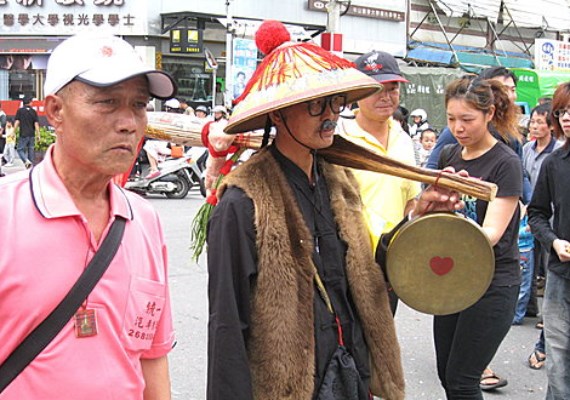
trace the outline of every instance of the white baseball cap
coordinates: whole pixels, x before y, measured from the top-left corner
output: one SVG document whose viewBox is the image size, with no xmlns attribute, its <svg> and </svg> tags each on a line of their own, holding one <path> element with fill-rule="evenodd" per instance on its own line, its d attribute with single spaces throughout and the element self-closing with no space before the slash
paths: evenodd
<svg viewBox="0 0 570 400">
<path fill-rule="evenodd" d="M 164 106 L 167 107 L 171 108 L 176 109 L 180 108 L 180 101 L 175 98 L 171 98 L 164 103 Z"/>
<path fill-rule="evenodd" d="M 176 93 L 176 85 L 173 79 L 165 72 L 149 68 L 144 63 L 133 47 L 125 41 L 115 36 L 108 34 L 81 33 L 69 38 L 56 47 L 49 59 L 44 87 L 45 95 L 54 94 L 73 80 L 78 80 L 96 87 L 107 87 L 144 74 L 148 79 L 150 95 L 161 100 L 172 98 Z"/>
<path fill-rule="evenodd" d="M 220 113 L 227 114 L 227 111 L 225 107 L 220 105 L 216 105 L 212 110 L 213 113 L 219 112 Z"/>
</svg>

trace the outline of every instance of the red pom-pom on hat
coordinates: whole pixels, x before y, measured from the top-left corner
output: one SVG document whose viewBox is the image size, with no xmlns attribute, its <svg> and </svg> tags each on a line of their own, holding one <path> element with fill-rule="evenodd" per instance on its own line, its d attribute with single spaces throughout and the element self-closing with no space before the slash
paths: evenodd
<svg viewBox="0 0 570 400">
<path fill-rule="evenodd" d="M 290 34 L 286 27 L 281 22 L 274 20 L 265 20 L 259 27 L 255 36 L 256 45 L 261 52 L 266 55 L 282 44 L 291 40 Z"/>
</svg>

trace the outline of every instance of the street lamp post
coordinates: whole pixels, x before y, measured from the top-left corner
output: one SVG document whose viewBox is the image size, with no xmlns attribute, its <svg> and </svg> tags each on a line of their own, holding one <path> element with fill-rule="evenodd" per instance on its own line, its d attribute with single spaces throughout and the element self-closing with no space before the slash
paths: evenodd
<svg viewBox="0 0 570 400">
<path fill-rule="evenodd" d="M 347 2 L 342 0 L 331 0 L 326 4 L 327 16 L 327 22 L 326 31 L 321 35 L 322 47 L 342 57 L 342 35 L 340 27 L 341 11 L 342 4 Z M 348 3 L 350 6 L 350 1 Z"/>
<path fill-rule="evenodd" d="M 226 36 L 226 61 L 225 84 L 225 93 L 226 93 L 224 101 L 225 105 L 228 110 L 232 107 L 233 93 L 232 60 L 233 62 L 233 35 L 234 31 L 232 10 L 231 9 L 231 4 L 232 0 L 226 0 L 227 27 Z"/>
<path fill-rule="evenodd" d="M 330 0 L 326 6 L 327 12 L 327 32 L 334 33 L 340 33 L 340 21 L 341 5 L 341 1 L 337 0 Z"/>
</svg>

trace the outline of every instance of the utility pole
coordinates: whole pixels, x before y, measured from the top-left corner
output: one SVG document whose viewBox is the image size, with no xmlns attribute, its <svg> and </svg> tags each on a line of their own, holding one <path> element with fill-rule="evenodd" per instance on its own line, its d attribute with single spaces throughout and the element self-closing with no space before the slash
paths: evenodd
<svg viewBox="0 0 570 400">
<path fill-rule="evenodd" d="M 226 34 L 226 59 L 225 82 L 225 93 L 226 93 L 224 102 L 227 109 L 232 108 L 233 92 L 233 78 L 232 73 L 233 51 L 233 37 L 234 31 L 233 20 L 233 16 L 231 8 L 231 4 L 232 0 L 226 0 L 227 29 Z"/>
<path fill-rule="evenodd" d="M 338 0 L 330 0 L 326 6 L 327 12 L 327 32 L 334 33 L 340 33 L 340 18 L 342 1 Z"/>
<path fill-rule="evenodd" d="M 342 56 L 342 35 L 340 27 L 341 11 L 343 3 L 347 3 L 347 1 L 339 0 L 331 0 L 326 4 L 327 16 L 327 24 L 326 31 L 321 36 L 321 44 L 323 48 L 337 54 L 337 55 Z M 348 5 L 350 6 L 350 1 L 348 1 Z"/>
</svg>

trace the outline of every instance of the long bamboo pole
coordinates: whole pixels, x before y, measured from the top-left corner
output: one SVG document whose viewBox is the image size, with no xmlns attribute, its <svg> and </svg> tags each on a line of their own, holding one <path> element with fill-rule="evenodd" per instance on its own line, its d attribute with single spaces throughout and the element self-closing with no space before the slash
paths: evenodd
<svg viewBox="0 0 570 400">
<path fill-rule="evenodd" d="M 373 171 L 434 185 L 453 190 L 482 200 L 491 201 L 496 197 L 497 185 L 474 178 L 466 178 L 441 172 L 441 171 L 422 168 L 408 165 L 385 156 L 372 152 L 337 135 L 332 146 L 318 151 L 329 162 L 351 168 Z"/>
<path fill-rule="evenodd" d="M 408 165 L 364 148 L 336 134 L 332 147 L 319 150 L 318 153 L 331 163 L 347 167 L 377 172 L 434 185 L 453 190 L 482 200 L 491 201 L 496 197 L 497 188 L 495 184 L 487 182 L 474 178 L 466 178 L 437 171 Z M 201 139 L 201 129 L 204 123 L 181 114 L 149 113 L 149 120 L 146 131 L 146 136 L 188 146 L 203 146 Z M 259 149 L 262 141 L 262 134 L 254 133 L 236 135 L 234 143 L 246 148 Z"/>
</svg>

